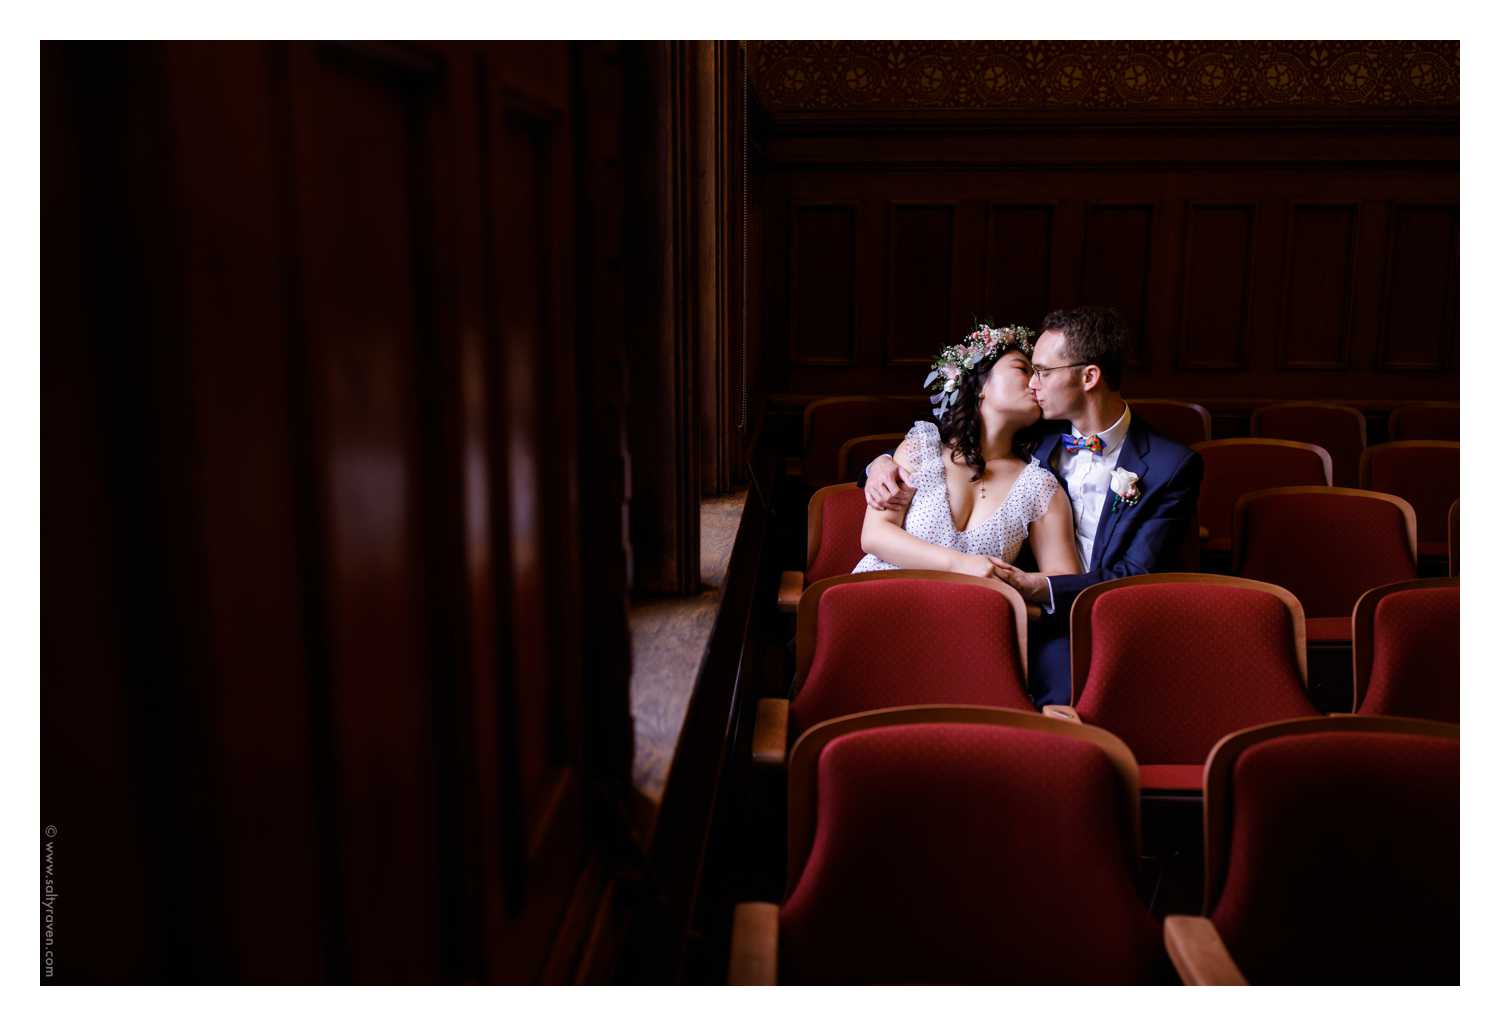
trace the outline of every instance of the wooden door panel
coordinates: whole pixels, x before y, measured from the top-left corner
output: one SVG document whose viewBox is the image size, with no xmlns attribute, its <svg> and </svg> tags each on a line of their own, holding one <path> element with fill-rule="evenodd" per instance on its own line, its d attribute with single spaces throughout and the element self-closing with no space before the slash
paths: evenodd
<svg viewBox="0 0 1500 1026">
<path fill-rule="evenodd" d="M 422 545 L 421 447 L 413 384 L 434 346 L 434 324 L 421 316 L 432 241 L 428 138 L 432 81 L 402 64 L 387 64 L 372 54 L 320 47 L 296 49 L 293 60 L 295 142 L 302 326 L 316 434 L 312 454 L 322 537 L 328 685 L 347 942 L 353 979 L 390 981 L 434 979 L 437 895 L 432 781 L 433 763 L 424 584 L 427 567 Z"/>
</svg>

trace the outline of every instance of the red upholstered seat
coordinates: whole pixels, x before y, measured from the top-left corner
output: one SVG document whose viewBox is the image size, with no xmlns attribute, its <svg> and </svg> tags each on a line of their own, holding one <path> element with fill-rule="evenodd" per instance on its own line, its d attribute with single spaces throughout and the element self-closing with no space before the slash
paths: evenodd
<svg viewBox="0 0 1500 1026">
<path fill-rule="evenodd" d="M 1118 741 L 1099 731 L 1030 714 L 994 712 L 1004 723 L 912 723 L 852 729 L 811 750 L 800 745 L 791 765 L 788 896 L 780 915 L 780 979 L 785 982 L 840 984 L 1088 984 L 1152 982 L 1165 966 L 1159 927 L 1133 889 L 1138 807 L 1133 762 Z"/>
<path fill-rule="evenodd" d="M 1199 404 L 1174 400 L 1132 400 L 1128 402 L 1133 417 L 1138 416 L 1155 432 L 1185 446 L 1191 446 L 1211 439 L 1211 417 L 1208 411 Z"/>
<path fill-rule="evenodd" d="M 1405 441 L 1373 446 L 1367 450 L 1361 464 L 1360 487 L 1400 496 L 1411 504 L 1416 513 L 1419 552 L 1422 557 L 1442 558 L 1447 555 L 1447 515 L 1451 504 L 1459 498 L 1459 443 L 1438 441 Z"/>
<path fill-rule="evenodd" d="M 904 432 L 864 435 L 851 438 L 840 445 L 836 462 L 838 478 L 842 481 L 856 481 L 871 461 L 881 454 L 894 451 L 906 437 Z"/>
<path fill-rule="evenodd" d="M 849 573 L 864 555 L 861 545 L 861 536 L 866 507 L 863 491 L 853 484 L 838 484 L 819 489 L 810 500 L 807 546 L 807 566 L 804 578 L 804 588 L 826 578 Z"/>
<path fill-rule="evenodd" d="M 1252 414 L 1251 433 L 1258 438 L 1291 440 L 1318 445 L 1330 454 L 1333 470 L 1332 484 L 1342 487 L 1358 486 L 1360 459 L 1367 442 L 1366 420 L 1358 409 L 1338 404 L 1311 402 L 1274 403 L 1260 408 Z"/>
<path fill-rule="evenodd" d="M 1142 766 L 1195 768 L 1153 769 L 1149 782 L 1143 772 L 1143 787 L 1174 789 L 1202 786 L 1195 774 L 1221 736 L 1248 726 L 1317 712 L 1306 696 L 1306 661 L 1301 607 L 1285 590 L 1215 575 L 1161 574 L 1124 578 L 1089 587 L 1076 598 L 1071 621 L 1075 707 L 1083 722 L 1101 727 L 1125 740 Z"/>
<path fill-rule="evenodd" d="M 1460 699 L 1459 650 L 1459 584 L 1456 578 L 1404 582 L 1372 590 L 1361 597 L 1354 614 L 1355 656 L 1355 709 L 1359 714 L 1411 717 L 1458 723 Z"/>
<path fill-rule="evenodd" d="M 1306 621 L 1307 641 L 1311 644 L 1349 644 L 1352 639 L 1352 625 L 1349 616 L 1332 616 L 1330 617 L 1308 617 Z"/>
<path fill-rule="evenodd" d="M 816 603 L 816 616 L 799 615 L 798 662 L 800 687 L 790 704 L 791 736 L 823 720 L 885 707 L 934 703 L 968 704 L 1034 710 L 1026 692 L 1025 613 L 1019 594 L 997 581 L 926 571 L 887 571 L 833 579 L 819 595 L 809 591 L 803 606 Z"/>
<path fill-rule="evenodd" d="M 1226 553 L 1230 552 L 1235 502 L 1245 493 L 1267 488 L 1298 485 L 1330 485 L 1332 480 L 1331 461 L 1326 451 L 1317 446 L 1304 443 L 1261 439 L 1226 439 L 1193 445 L 1204 461 L 1204 478 L 1200 489 L 1198 509 L 1199 523 L 1207 532 L 1206 549 Z"/>
<path fill-rule="evenodd" d="M 1203 767 L 1199 762 L 1184 764 L 1145 764 L 1140 766 L 1140 778 L 1142 791 L 1202 791 Z"/>
<path fill-rule="evenodd" d="M 1208 770 L 1206 836 L 1207 913 L 1242 974 L 1250 984 L 1405 984 L 1458 982 L 1459 922 L 1459 747 L 1456 727 L 1411 720 L 1339 718 L 1279 725 L 1229 738 L 1215 751 Z"/>
<path fill-rule="evenodd" d="M 1460 441 L 1460 412 L 1458 403 L 1422 403 L 1402 406 L 1392 410 L 1388 424 L 1388 440 L 1393 441 L 1426 440 Z"/>
<path fill-rule="evenodd" d="M 1242 577 L 1278 584 L 1296 595 L 1309 618 L 1349 617 L 1359 596 L 1372 587 L 1417 576 L 1411 506 L 1394 496 L 1353 489 L 1329 488 L 1280 488 L 1255 492 L 1241 497 L 1235 513 L 1234 572 Z"/>
<path fill-rule="evenodd" d="M 906 431 L 917 420 L 931 419 L 931 405 L 925 396 L 831 396 L 813 401 L 803 411 L 803 479 L 808 488 L 815 489 L 837 482 L 837 457 L 841 446 L 851 438 L 883 432 Z"/>
<path fill-rule="evenodd" d="M 1449 508 L 1447 520 L 1448 524 L 1448 544 L 1449 576 L 1454 577 L 1459 577 L 1459 500 L 1455 500 Z"/>
</svg>

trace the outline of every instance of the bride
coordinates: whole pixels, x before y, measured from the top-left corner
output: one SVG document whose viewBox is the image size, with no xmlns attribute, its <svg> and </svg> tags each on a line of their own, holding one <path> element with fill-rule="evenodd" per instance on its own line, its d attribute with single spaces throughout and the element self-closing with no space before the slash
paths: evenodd
<svg viewBox="0 0 1500 1026">
<path fill-rule="evenodd" d="M 907 510 L 867 508 L 860 540 L 866 554 L 852 572 L 898 569 L 927 569 L 996 577 L 996 561 L 1011 564 L 1029 535 L 1039 571 L 1045 575 L 1080 573 L 1069 496 L 1047 469 L 1016 454 L 1016 433 L 1040 420 L 1041 412 L 1028 385 L 1031 375 L 1031 331 L 1016 326 L 998 329 L 982 325 L 961 343 L 940 353 L 927 383 L 938 390 L 933 400 L 937 422 L 916 422 L 893 455 L 902 478 L 917 490 Z"/>
</svg>

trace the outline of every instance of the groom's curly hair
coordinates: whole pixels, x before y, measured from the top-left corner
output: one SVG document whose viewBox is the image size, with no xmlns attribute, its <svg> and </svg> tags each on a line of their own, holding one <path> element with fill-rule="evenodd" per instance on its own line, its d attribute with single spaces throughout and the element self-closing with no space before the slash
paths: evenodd
<svg viewBox="0 0 1500 1026">
<path fill-rule="evenodd" d="M 1055 330 L 1065 335 L 1068 360 L 1098 365 L 1105 382 L 1111 390 L 1119 392 L 1129 335 L 1128 323 L 1117 309 L 1106 307 L 1082 307 L 1051 312 L 1043 319 L 1040 332 Z"/>
</svg>

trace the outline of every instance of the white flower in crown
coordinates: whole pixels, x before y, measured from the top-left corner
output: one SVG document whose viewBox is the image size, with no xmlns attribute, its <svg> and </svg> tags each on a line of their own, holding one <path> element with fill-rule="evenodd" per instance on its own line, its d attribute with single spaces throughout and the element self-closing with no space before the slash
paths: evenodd
<svg viewBox="0 0 1500 1026">
<path fill-rule="evenodd" d="M 1123 502 L 1126 506 L 1133 506 L 1140 500 L 1141 494 L 1139 483 L 1139 475 L 1129 470 L 1117 467 L 1111 471 L 1110 487 L 1115 496 L 1115 509 Z"/>
</svg>

